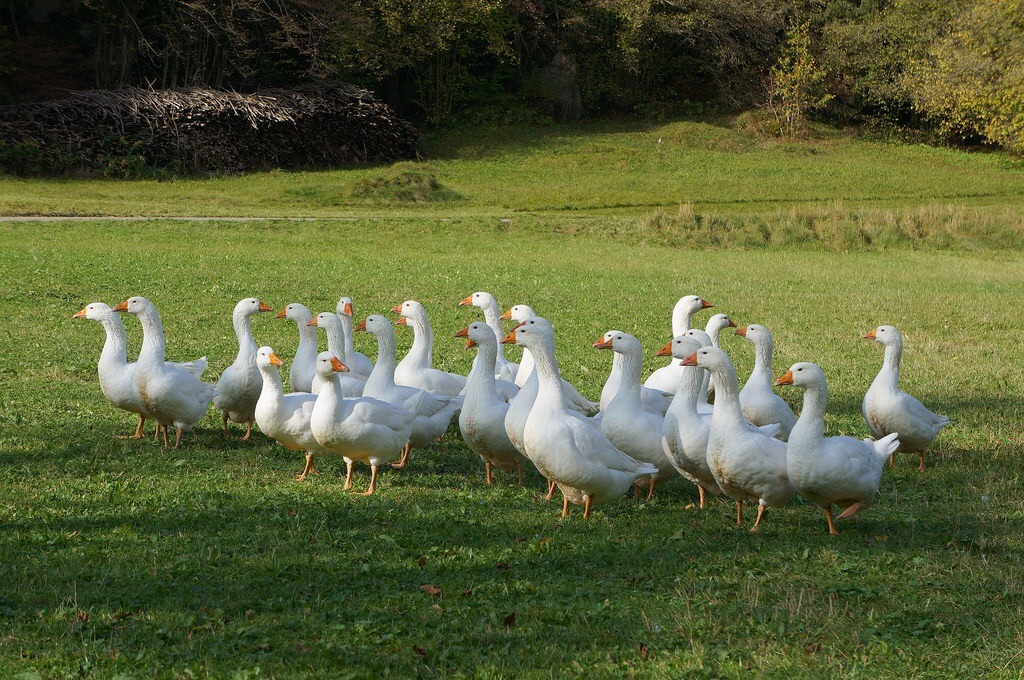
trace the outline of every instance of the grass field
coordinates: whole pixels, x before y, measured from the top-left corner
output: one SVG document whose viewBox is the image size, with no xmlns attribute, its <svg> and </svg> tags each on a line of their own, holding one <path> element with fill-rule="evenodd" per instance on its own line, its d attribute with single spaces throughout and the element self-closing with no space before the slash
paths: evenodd
<svg viewBox="0 0 1024 680">
<path fill-rule="evenodd" d="M 428 140 L 429 173 L 456 197 L 428 200 L 438 188 L 400 173 L 423 174 L 421 166 L 167 182 L 0 180 L 0 213 L 143 215 L 163 220 L 0 223 L 0 269 L 5 313 L 0 338 L 0 677 L 95 677 L 738 677 L 742 676 L 1019 677 L 1024 666 L 1024 510 L 1020 461 L 1024 451 L 1024 345 L 1019 338 L 1024 258 L 1019 250 L 1024 184 L 1019 163 L 1002 156 L 884 145 L 833 133 L 800 145 L 755 144 L 735 130 L 695 123 L 613 126 L 466 134 Z M 224 441 L 211 413 L 175 452 L 145 441 L 117 441 L 135 422 L 105 403 L 94 376 L 103 330 L 70 315 L 94 299 L 114 304 L 135 293 L 150 297 L 161 310 L 173 360 L 209 356 L 211 382 L 235 357 L 229 312 L 239 298 L 255 294 L 278 309 L 295 300 L 321 312 L 349 294 L 361 315 L 383 312 L 409 297 L 425 303 L 435 327 L 435 364 L 465 373 L 473 357 L 452 334 L 479 315 L 457 303 L 473 290 L 490 290 L 503 306 L 526 302 L 554 323 L 563 375 L 596 399 L 611 359 L 589 345 L 610 327 L 637 334 L 654 369 L 654 349 L 668 340 L 670 307 L 681 294 L 700 293 L 739 323 L 764 323 L 775 334 L 777 375 L 796 360 L 817 361 L 830 379 L 828 432 L 867 436 L 858 403 L 882 361 L 880 348 L 859 336 L 879 323 L 893 323 L 906 334 L 903 386 L 952 420 L 919 473 L 909 455 L 887 470 L 873 508 L 840 523 L 841 536 L 829 537 L 820 512 L 802 501 L 769 513 L 759 534 L 735 527 L 732 505 L 718 499 L 699 512 L 690 486 L 673 481 L 645 503 L 630 498 L 561 520 L 560 503 L 540 501 L 543 479 L 533 470 L 521 490 L 506 473 L 487 488 L 481 463 L 452 431 L 403 470 L 383 473 L 378 494 L 365 499 L 344 493 L 341 461 L 324 460 L 313 479 L 295 482 L 302 458 L 258 436 L 254 442 Z M 683 205 L 733 223 L 785 224 L 796 208 L 895 217 L 959 214 L 959 233 L 942 226 L 945 239 L 874 241 L 871 249 L 846 248 L 823 232 L 797 246 L 690 248 Z M 254 320 L 254 333 L 289 361 L 295 346 L 295 328 L 266 314 Z M 730 335 L 722 341 L 744 377 L 754 361 L 751 345 Z M 308 220 L 181 221 L 166 215 L 310 216 Z M 128 317 L 129 347 L 138 348 L 139 325 Z M 368 337 L 358 336 L 358 349 L 373 354 Z M 366 468 L 357 470 L 357 489 L 369 481 Z"/>
</svg>

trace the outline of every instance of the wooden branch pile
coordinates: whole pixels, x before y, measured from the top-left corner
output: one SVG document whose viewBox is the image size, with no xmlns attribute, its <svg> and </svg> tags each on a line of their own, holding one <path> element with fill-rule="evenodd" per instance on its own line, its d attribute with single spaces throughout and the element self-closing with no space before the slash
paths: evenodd
<svg viewBox="0 0 1024 680">
<path fill-rule="evenodd" d="M 39 155 L 37 172 L 61 173 L 74 169 L 102 169 L 114 159 L 141 156 L 147 166 L 185 173 L 223 172 L 230 173 L 270 169 L 318 168 L 416 158 L 418 133 L 412 124 L 399 118 L 368 91 L 346 83 L 328 82 L 303 85 L 293 90 L 269 89 L 250 94 L 199 89 L 156 90 L 136 89 L 77 92 L 62 100 L 0 107 L 0 166 L 10 172 L 19 172 L 18 162 L 27 152 Z"/>
</svg>

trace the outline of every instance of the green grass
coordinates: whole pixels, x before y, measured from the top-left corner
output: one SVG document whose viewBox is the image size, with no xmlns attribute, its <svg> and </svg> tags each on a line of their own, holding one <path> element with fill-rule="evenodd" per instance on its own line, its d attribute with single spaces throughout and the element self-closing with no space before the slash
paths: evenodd
<svg viewBox="0 0 1024 680">
<path fill-rule="evenodd" d="M 467 136 L 430 161 L 438 183 L 463 197 L 446 206 L 381 202 L 352 207 L 350 220 L 0 222 L 0 295 L 6 312 L 0 339 L 0 677 L 462 677 L 1019 676 L 1024 650 L 1021 471 L 1024 448 L 1024 346 L 1018 338 L 1024 254 L 989 242 L 978 248 L 909 249 L 899 242 L 871 251 L 834 247 L 685 249 L 643 232 L 644 211 L 533 213 L 529 204 L 503 224 L 503 194 L 512 206 L 544 177 L 502 177 L 497 159 L 516 156 L 515 144 Z M 135 422 L 105 403 L 94 377 L 103 331 L 70 315 L 89 302 L 145 294 L 162 311 L 171 359 L 210 358 L 209 381 L 234 360 L 230 312 L 239 298 L 256 294 L 278 309 L 296 299 L 321 312 L 350 294 L 360 315 L 379 313 L 410 297 L 426 304 L 435 328 L 435 364 L 465 373 L 473 357 L 451 334 L 480 315 L 457 302 L 474 290 L 490 290 L 504 306 L 527 302 L 554 322 L 563 374 L 595 399 L 611 361 L 590 344 L 610 327 L 635 333 L 647 348 L 647 370 L 661 365 L 652 352 L 667 340 L 670 307 L 681 294 L 700 293 L 739 323 L 765 323 L 776 336 L 776 373 L 800 359 L 820 362 L 830 381 L 828 432 L 866 436 L 858 402 L 881 362 L 880 348 L 859 336 L 878 323 L 893 323 L 906 333 L 903 386 L 952 419 L 919 474 L 910 455 L 886 472 L 874 507 L 840 524 L 841 536 L 829 537 L 820 512 L 800 501 L 769 513 L 759 534 L 733 526 L 733 506 L 717 498 L 704 512 L 690 507 L 696 494 L 682 482 L 667 484 L 646 504 L 629 498 L 561 520 L 558 503 L 537 500 L 544 482 L 534 470 L 521 490 L 507 473 L 488 489 L 481 464 L 452 431 L 403 470 L 384 472 L 376 497 L 345 494 L 340 461 L 324 460 L 313 479 L 295 483 L 302 457 L 266 441 L 224 441 L 211 413 L 175 452 L 147 441 L 117 441 Z M 140 212 L 196 213 L 206 186 L 226 213 L 269 214 L 270 191 L 333 181 L 345 186 L 391 171 L 373 169 L 305 175 L 276 174 L 195 182 L 0 181 L 2 187 L 25 186 L 34 206 L 86 205 L 85 192 L 119 193 Z M 888 153 L 934 157 L 1007 186 L 1019 173 L 1001 156 L 893 147 Z M 295 348 L 295 327 L 264 314 L 253 321 L 256 337 L 289 360 Z M 892 210 L 904 215 L 950 200 L 937 179 L 935 194 L 850 210 Z M 548 151 L 593 143 L 597 136 L 567 140 L 556 127 L 532 143 Z M 731 335 L 722 341 L 744 376 L 754 360 L 751 345 Z M 647 130 L 606 131 L 609 145 L 629 149 Z M 1011 191 L 980 207 L 1015 217 Z M 654 204 L 670 179 L 650 173 Z M 127 318 L 131 348 L 139 347 L 139 325 Z M 733 149 L 736 164 L 759 149 Z M 358 348 L 372 354 L 369 338 L 359 335 Z M 369 471 L 360 468 L 355 485 L 365 487 Z M 820 144 L 853 145 L 843 137 Z"/>
</svg>

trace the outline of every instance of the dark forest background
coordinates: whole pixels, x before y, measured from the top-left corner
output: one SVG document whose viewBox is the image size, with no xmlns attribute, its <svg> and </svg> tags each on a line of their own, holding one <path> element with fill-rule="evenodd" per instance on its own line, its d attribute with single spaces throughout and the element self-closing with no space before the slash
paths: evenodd
<svg viewBox="0 0 1024 680">
<path fill-rule="evenodd" d="M 797 131 L 807 117 L 922 136 L 930 141 L 964 144 L 986 143 L 1021 153 L 1024 141 L 1024 0 L 495 0 L 0 0 L 0 104 L 59 98 L 71 90 L 138 87 L 169 88 L 196 86 L 247 92 L 269 87 L 291 87 L 316 79 L 340 79 L 371 89 L 403 116 L 427 126 L 621 115 L 675 115 L 722 111 L 752 111 L 780 134 Z"/>
</svg>

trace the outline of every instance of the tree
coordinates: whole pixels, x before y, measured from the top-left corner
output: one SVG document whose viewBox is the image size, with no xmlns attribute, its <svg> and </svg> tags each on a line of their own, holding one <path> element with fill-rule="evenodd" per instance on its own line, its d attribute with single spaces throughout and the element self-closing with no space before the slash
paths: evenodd
<svg viewBox="0 0 1024 680">
<path fill-rule="evenodd" d="M 778 60 L 771 70 L 768 78 L 766 106 L 773 114 L 783 134 L 793 135 L 803 129 L 807 112 L 824 107 L 833 96 L 825 90 L 826 71 L 819 66 L 812 52 L 809 26 L 806 22 L 790 28 Z"/>
</svg>

